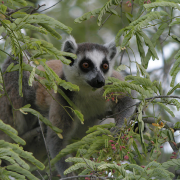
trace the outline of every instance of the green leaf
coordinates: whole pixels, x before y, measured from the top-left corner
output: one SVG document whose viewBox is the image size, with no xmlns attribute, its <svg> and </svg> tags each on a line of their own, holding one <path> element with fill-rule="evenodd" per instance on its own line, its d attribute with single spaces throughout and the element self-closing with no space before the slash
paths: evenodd
<svg viewBox="0 0 180 180">
<path fill-rule="evenodd" d="M 175 84 L 177 85 L 175 86 L 171 89 L 169 91 L 167 94 L 167 95 L 171 95 L 176 89 L 180 88 L 180 83 L 177 83 L 179 84 Z"/>
<path fill-rule="evenodd" d="M 26 180 L 25 176 L 19 174 L 15 172 L 9 171 L 4 170 L 3 173 L 3 174 L 8 176 L 8 179 L 6 180 L 9 180 L 9 176 L 13 177 L 18 180 Z"/>
<path fill-rule="evenodd" d="M 30 76 L 29 77 L 29 81 L 28 82 L 29 86 L 32 86 L 32 84 L 34 80 L 35 72 L 36 69 L 35 66 L 31 72 Z"/>
<path fill-rule="evenodd" d="M 139 31 L 143 29 L 142 28 L 147 26 L 148 25 L 150 21 L 157 19 L 160 19 L 162 15 L 163 16 L 168 16 L 168 14 L 164 11 L 155 11 L 148 13 L 145 15 L 141 17 L 129 24 L 129 26 L 131 26 L 135 28 L 135 29 Z"/>
<path fill-rule="evenodd" d="M 166 6 L 169 7 L 178 8 L 176 9 L 180 10 L 180 6 L 176 3 L 170 2 L 161 1 L 163 2 L 152 2 L 148 4 L 144 4 L 144 7 L 149 10 L 153 8 L 162 7 Z"/>
<path fill-rule="evenodd" d="M 172 73 L 172 79 L 170 85 L 172 88 L 174 86 L 175 80 L 178 73 L 179 71 L 180 73 L 180 67 L 176 67 L 176 68 Z M 174 66 L 176 66 L 176 61 L 175 63 L 172 69 L 174 69 Z M 171 74 L 171 71 L 170 72 Z"/>
<path fill-rule="evenodd" d="M 30 169 L 29 165 L 26 163 L 25 162 L 25 161 L 21 159 L 17 153 L 13 152 L 13 150 L 9 148 L 0 148 L 0 158 L 5 159 L 2 157 L 7 156 L 14 158 L 12 159 L 14 160 L 22 167 L 28 170 Z"/>
<path fill-rule="evenodd" d="M 180 102 L 176 99 L 171 99 L 171 100 L 167 102 L 170 104 L 174 104 L 172 105 L 176 106 L 178 112 L 180 108 Z"/>
<path fill-rule="evenodd" d="M 78 110 L 77 106 L 74 104 L 64 92 L 65 91 L 62 91 L 59 87 L 58 89 L 58 93 L 60 93 L 63 97 L 73 109 Z"/>
<path fill-rule="evenodd" d="M 142 159 L 142 157 L 138 149 L 136 142 L 133 140 L 133 147 L 138 156 L 141 161 Z"/>
<path fill-rule="evenodd" d="M 14 67 L 14 63 L 12 63 L 7 67 L 6 72 L 10 72 L 13 67 Z"/>
<path fill-rule="evenodd" d="M 156 33 L 154 34 L 153 35 L 151 39 L 152 39 L 152 43 L 154 47 L 156 46 L 157 42 L 159 39 L 159 38 L 162 34 L 168 25 L 167 23 L 164 23 L 160 25 Z M 148 63 L 152 55 L 151 54 L 150 48 L 149 48 L 143 63 L 145 68 L 149 67 L 148 66 Z"/>
<path fill-rule="evenodd" d="M 108 12 L 110 12 L 110 13 L 118 16 L 120 15 L 116 12 L 118 11 L 114 11 L 116 10 L 110 8 L 109 10 L 108 8 Z"/>
<path fill-rule="evenodd" d="M 175 62 L 171 70 L 170 69 L 170 74 L 172 77 L 174 73 L 175 75 L 175 70 L 177 69 L 180 64 L 180 57 L 178 57 L 178 60 L 177 58 L 177 54 L 178 55 L 180 51 L 179 50 L 175 57 L 175 60 L 176 58 L 177 60 Z"/>
<path fill-rule="evenodd" d="M 37 117 L 44 123 L 52 129 L 55 130 L 56 133 L 62 133 L 62 130 L 56 127 L 53 127 L 51 122 L 40 114 L 39 112 L 35 110 L 30 108 L 25 108 L 24 107 L 20 108 L 22 111 L 30 113 L 36 116 Z"/>
<path fill-rule="evenodd" d="M 41 27 L 39 27 L 29 24 L 26 24 L 22 25 L 22 26 L 17 28 L 17 30 L 22 29 L 27 29 L 33 31 L 37 31 L 43 34 L 47 34 L 47 31 Z"/>
<path fill-rule="evenodd" d="M 134 33 L 134 28 L 132 28 L 124 37 L 123 41 L 121 45 L 122 49 L 123 48 L 129 43 L 129 41 L 132 37 Z"/>
<path fill-rule="evenodd" d="M 13 12 L 12 17 L 16 19 L 19 18 L 23 18 L 28 14 L 26 12 L 22 12 L 18 11 L 14 13 Z"/>
<path fill-rule="evenodd" d="M 174 113 L 165 105 L 159 102 L 156 102 L 156 104 L 157 104 L 163 108 L 165 110 L 173 117 L 175 117 Z"/>
<path fill-rule="evenodd" d="M 73 111 L 78 118 L 81 122 L 81 124 L 84 124 L 84 118 L 83 114 L 79 111 L 77 110 L 73 110 Z"/>
<path fill-rule="evenodd" d="M 30 180 L 33 180 L 31 179 L 36 180 L 40 180 L 33 175 L 27 170 L 20 167 L 21 166 L 14 165 L 10 165 L 5 167 L 8 168 L 6 169 L 17 172 L 20 174 L 24 175 L 25 176 Z"/>
<path fill-rule="evenodd" d="M 179 43 L 180 42 L 180 38 L 178 36 L 174 35 L 170 36 L 176 41 Z M 179 22 L 178 25 L 180 22 L 180 20 Z"/>
<path fill-rule="evenodd" d="M 64 30 L 69 34 L 70 34 L 72 30 L 71 28 L 56 20 L 55 19 L 48 16 L 44 14 L 34 14 L 32 15 L 26 15 L 25 17 L 16 19 L 16 23 L 17 22 L 19 23 L 16 25 L 20 25 L 23 22 L 27 24 L 39 24 L 40 22 L 41 26 L 43 23 L 48 29 L 48 25 L 49 27 L 53 27 L 55 28 Z"/>
<path fill-rule="evenodd" d="M 12 126 L 5 124 L 1 119 L 0 121 L 0 130 L 7 134 L 9 136 L 17 143 L 24 145 L 26 144 L 26 142 L 18 136 L 16 135 L 18 134 L 16 130 L 11 127 Z"/>
<path fill-rule="evenodd" d="M 97 130 L 98 127 L 103 128 L 112 129 L 110 128 L 115 127 L 115 124 L 113 123 L 109 123 L 109 124 L 95 125 L 92 127 L 91 126 L 87 132 L 86 130 L 87 135 L 89 133 L 91 133 Z"/>
<path fill-rule="evenodd" d="M 169 167 L 176 166 L 180 166 L 180 159 L 173 159 L 168 161 L 167 161 L 163 163 L 162 162 L 162 166 L 164 169 L 168 169 Z"/>
<path fill-rule="evenodd" d="M 119 72 L 126 69 L 126 65 L 121 65 L 117 67 L 116 71 L 120 71 Z"/>
<path fill-rule="evenodd" d="M 143 75 L 144 77 L 149 79 L 149 75 L 146 71 L 144 67 L 140 64 L 136 62 L 137 69 L 139 69 L 141 73 L 142 77 Z"/>
<path fill-rule="evenodd" d="M 59 40 L 62 38 L 60 34 L 59 33 L 49 26 L 45 24 L 41 23 L 38 24 L 48 31 L 51 35 Z"/>
<path fill-rule="evenodd" d="M 0 7 L 0 11 L 4 13 L 5 15 L 7 8 L 5 5 L 1 4 Z"/>
<path fill-rule="evenodd" d="M 133 26 L 129 26 L 120 30 L 119 31 L 116 36 L 115 40 L 116 46 L 119 46 L 119 40 L 122 35 L 124 32 L 133 28 Z"/>
<path fill-rule="evenodd" d="M 101 24 L 102 18 L 105 13 L 109 11 L 109 10 L 112 5 L 116 5 L 120 4 L 120 2 L 122 1 L 118 0 L 113 1 L 115 0 L 110 0 L 107 2 L 106 3 L 100 10 L 98 18 L 98 23 L 97 23 L 99 27 Z"/>
<path fill-rule="evenodd" d="M 144 63 L 145 56 L 145 52 L 143 46 L 143 42 L 142 38 L 138 32 L 136 34 L 136 40 L 138 49 L 141 59 L 141 63 L 144 67 L 145 66 Z"/>
<path fill-rule="evenodd" d="M 23 150 L 22 147 L 21 148 L 18 144 L 14 144 L 3 141 L 5 140 L 0 140 L 0 147 L 3 148 L 10 148 L 21 157 L 27 160 L 36 166 L 40 169 L 43 170 L 45 168 L 43 164 L 32 156 L 32 153 L 28 152 Z"/>
<path fill-rule="evenodd" d="M 76 23 L 80 23 L 91 18 L 93 16 L 97 16 L 95 15 L 99 14 L 99 13 L 101 9 L 102 8 L 97 8 L 99 9 L 96 9 L 87 13 L 86 13 L 82 16 L 78 18 L 77 18 L 73 21 Z"/>
<path fill-rule="evenodd" d="M 65 175 L 77 170 L 83 168 L 88 168 L 87 164 L 83 163 L 78 163 L 74 165 L 73 165 L 64 171 L 64 173 Z"/>
<path fill-rule="evenodd" d="M 66 146 L 66 148 L 62 149 L 59 153 L 58 155 L 57 153 L 57 156 L 51 160 L 51 164 L 53 165 L 61 159 L 62 157 L 67 155 L 73 152 L 78 150 L 80 146 L 81 146 L 87 142 L 81 141 L 77 141 L 79 142 L 76 142 L 72 144 Z"/>
<path fill-rule="evenodd" d="M 176 122 L 175 126 L 174 127 L 175 129 L 179 129 L 180 127 L 180 122 Z"/>
<path fill-rule="evenodd" d="M 156 52 L 154 47 L 151 41 L 143 31 L 139 31 L 139 33 L 144 39 L 145 43 L 149 48 L 151 52 L 153 58 L 159 59 Z"/>
</svg>

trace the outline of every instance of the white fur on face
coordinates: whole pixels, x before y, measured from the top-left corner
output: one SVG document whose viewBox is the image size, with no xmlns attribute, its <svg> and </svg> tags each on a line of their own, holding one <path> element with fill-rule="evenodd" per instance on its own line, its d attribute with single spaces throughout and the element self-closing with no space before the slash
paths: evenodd
<svg viewBox="0 0 180 180">
<path fill-rule="evenodd" d="M 84 88 L 92 90 L 92 87 L 86 82 L 89 80 L 94 78 L 94 76 L 93 72 L 85 73 L 80 70 L 79 65 L 80 62 L 84 57 L 91 60 L 97 70 L 97 71 L 101 72 L 103 77 L 106 79 L 111 76 L 114 64 L 114 60 L 109 60 L 107 56 L 103 52 L 95 50 L 91 50 L 93 51 L 88 51 L 84 53 L 86 54 L 79 54 L 78 53 L 77 58 L 72 66 L 66 65 L 64 65 L 63 69 L 65 76 L 67 80 L 68 81 L 79 86 L 79 87 L 84 89 Z M 100 67 L 102 63 L 102 62 L 105 58 L 108 60 L 109 64 L 109 68 L 108 72 L 104 74 L 101 70 Z"/>
<path fill-rule="evenodd" d="M 102 72 L 102 74 L 105 78 L 106 80 L 106 78 L 111 76 L 114 64 L 114 60 L 109 60 L 107 56 L 102 52 L 100 51 L 94 50 L 92 51 L 86 52 L 86 57 L 92 60 L 93 64 L 97 67 L 98 70 Z M 109 64 L 109 68 L 108 72 L 104 74 L 101 70 L 100 67 L 102 63 L 102 61 L 106 58 L 108 60 Z"/>
<path fill-rule="evenodd" d="M 104 55 L 101 51 L 93 50 L 94 51 L 90 51 L 86 52 L 85 57 L 91 60 L 95 66 L 96 68 L 97 66 L 97 70 L 100 70 L 100 66 L 102 62 L 102 61 L 105 57 L 105 53 Z"/>
</svg>

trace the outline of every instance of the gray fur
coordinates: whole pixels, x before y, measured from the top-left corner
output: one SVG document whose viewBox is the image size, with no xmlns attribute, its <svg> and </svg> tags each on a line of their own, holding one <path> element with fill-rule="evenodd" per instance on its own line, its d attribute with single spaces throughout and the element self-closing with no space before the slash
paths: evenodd
<svg viewBox="0 0 180 180">
<path fill-rule="evenodd" d="M 27 104 L 31 104 L 32 109 L 37 109 L 36 105 L 35 104 L 35 97 L 36 99 L 35 91 L 34 87 L 30 87 L 28 84 L 29 75 L 30 73 L 26 71 L 23 72 L 23 77 L 22 81 L 23 87 L 22 89 L 23 93 L 23 97 L 19 97 L 19 87 L 18 82 L 19 74 L 18 70 L 13 72 L 5 73 L 3 76 L 5 84 L 6 90 L 14 108 L 17 109 L 26 105 Z M 25 134 L 34 130 L 36 130 L 39 125 L 37 118 L 31 114 L 25 115 L 21 113 L 21 112 L 17 110 L 13 110 L 11 105 L 7 97 L 8 96 L 2 96 L 0 99 L 0 119 L 4 121 L 4 123 L 11 125 L 11 126 L 17 130 L 20 137 L 24 137 Z M 31 134 L 31 138 L 28 138 L 28 144 L 24 146 L 24 150 L 33 152 L 33 153 L 38 159 L 42 160 L 46 158 L 46 154 L 43 140 L 41 136 L 41 132 L 37 137 L 37 133 L 33 133 L 35 134 Z M 18 62 L 9 57 L 5 60 L 5 61 L 2 66 L 2 72 L 4 73 L 9 65 L 13 62 L 15 66 Z M 9 136 L 4 133 L 5 132 L 0 131 L 0 138 L 9 142 L 14 142 Z M 23 62 L 27 62 L 25 58 Z"/>
<path fill-rule="evenodd" d="M 41 109 L 43 114 L 49 113 L 49 119 L 53 125 L 63 130 L 63 139 L 61 139 L 48 127 L 47 134 L 47 142 L 52 159 L 59 153 L 59 151 L 66 147 L 66 146 L 72 138 L 82 138 L 85 134 L 86 130 L 90 127 L 98 123 L 98 120 L 104 118 L 110 112 L 113 114 L 121 111 L 125 108 L 133 104 L 134 104 L 134 100 L 129 96 L 122 96 L 118 98 L 118 104 L 112 101 L 106 102 L 105 98 L 102 96 L 104 91 L 101 85 L 94 91 L 92 91 L 93 87 L 89 83 L 89 81 L 95 80 L 95 83 L 99 83 L 98 80 L 100 74 L 100 78 L 104 80 L 111 76 L 118 78 L 121 80 L 123 79 L 119 73 L 113 70 L 114 60 L 116 53 L 116 48 L 114 43 L 102 45 L 90 43 L 76 44 L 76 43 L 73 37 L 69 37 L 63 44 L 62 50 L 69 52 L 76 53 L 77 57 L 71 65 L 63 65 L 62 73 L 59 73 L 61 78 L 72 83 L 77 84 L 80 88 L 80 92 L 73 92 L 64 89 L 60 87 L 65 94 L 69 97 L 82 113 L 84 116 L 85 121 L 83 126 L 69 108 L 63 109 L 56 101 L 52 100 L 51 101 L 49 109 L 49 112 L 43 112 L 42 108 L 34 104 L 35 100 L 39 98 L 35 96 L 36 86 L 30 87 L 27 84 L 29 74 L 28 72 L 24 72 L 23 82 L 24 96 L 23 98 L 18 98 L 18 71 L 12 78 L 13 74 L 9 75 L 7 74 L 5 80 L 8 86 L 12 86 L 14 90 L 16 88 L 16 93 L 17 97 L 12 96 L 12 101 L 23 102 L 18 104 L 20 107 L 26 104 L 31 103 L 35 109 Z M 115 119 L 118 126 L 122 126 L 125 118 L 129 118 L 132 114 L 135 108 L 131 108 L 127 110 L 115 115 Z M 65 157 L 56 163 L 56 167 L 62 178 L 64 176 L 63 171 L 70 166 L 65 161 Z M 93 65 L 93 69 L 87 72 L 82 71 L 80 64 L 83 59 L 88 59 Z M 53 94 L 54 98 L 62 105 L 66 107 L 69 105 L 60 94 Z M 103 71 L 101 67 L 104 61 L 109 64 L 109 69 L 107 72 Z M 29 115 L 26 116 L 22 115 L 19 119 L 20 121 L 24 121 L 28 119 Z M 3 66 L 4 71 L 10 63 L 7 59 Z M 7 115 L 9 111 L 5 110 L 4 115 Z M 73 117 L 74 121 L 70 118 L 69 113 Z M 3 100 L 3 103 L 7 102 L 7 100 Z M 134 96 L 134 93 L 131 94 Z M 1 110 L 1 114 L 3 113 Z"/>
</svg>

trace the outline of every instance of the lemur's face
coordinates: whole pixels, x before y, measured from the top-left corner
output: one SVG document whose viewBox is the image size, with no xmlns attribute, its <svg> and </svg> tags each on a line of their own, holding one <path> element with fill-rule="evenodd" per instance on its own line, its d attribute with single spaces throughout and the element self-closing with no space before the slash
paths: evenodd
<svg viewBox="0 0 180 180">
<path fill-rule="evenodd" d="M 64 65 L 63 69 L 66 79 L 71 82 L 78 85 L 80 88 L 85 87 L 100 88 L 105 85 L 105 79 L 111 75 L 114 63 L 113 59 L 116 53 L 116 48 L 114 44 L 104 45 L 89 43 L 76 44 L 75 40 L 71 37 L 66 41 L 65 42 L 63 47 L 63 51 L 73 53 L 77 55 L 77 59 L 73 59 L 69 57 L 65 57 L 73 61 L 68 65 Z"/>
</svg>

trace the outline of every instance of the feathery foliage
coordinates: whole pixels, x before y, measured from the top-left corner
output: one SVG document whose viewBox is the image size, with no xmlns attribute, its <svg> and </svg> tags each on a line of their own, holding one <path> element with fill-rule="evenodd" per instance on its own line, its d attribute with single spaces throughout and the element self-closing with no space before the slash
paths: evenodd
<svg viewBox="0 0 180 180">
<path fill-rule="evenodd" d="M 173 143 L 175 147 L 178 147 L 174 140 L 174 136 L 173 129 L 179 129 L 180 125 L 177 122 L 174 127 L 169 128 L 161 118 L 160 113 L 165 114 L 169 119 L 176 116 L 171 106 L 175 106 L 178 112 L 180 108 L 180 102 L 172 95 L 178 92 L 180 87 L 179 83 L 175 84 L 180 70 L 180 51 L 175 51 L 171 59 L 175 58 L 175 62 L 168 65 L 172 67 L 169 73 L 172 77 L 170 85 L 171 89 L 166 91 L 159 79 L 155 80 L 150 77 L 151 72 L 147 72 L 148 65 L 150 60 L 157 60 L 161 58 L 160 51 L 164 42 L 168 43 L 170 39 L 179 43 L 180 39 L 174 32 L 172 28 L 180 24 L 180 20 L 176 14 L 180 11 L 179 0 L 148 0 L 146 1 L 142 0 L 128 1 L 124 2 L 120 0 L 106 0 L 102 6 L 86 13 L 73 21 L 76 23 L 81 23 L 94 17 L 97 16 L 97 26 L 103 26 L 107 19 L 103 20 L 107 14 L 114 15 L 110 17 L 118 18 L 118 24 L 121 20 L 123 27 L 117 31 L 115 42 L 118 49 L 126 52 L 129 58 L 129 65 L 119 63 L 117 70 L 120 71 L 128 69 L 131 73 L 131 64 L 135 64 L 137 71 L 136 75 L 129 74 L 123 81 L 110 77 L 106 82 L 106 86 L 104 86 L 104 96 L 107 101 L 112 101 L 117 104 L 117 97 L 125 94 L 130 96 L 132 90 L 137 91 L 139 102 L 136 104 L 137 110 L 132 117 L 133 121 L 125 120 L 123 127 L 118 128 L 112 123 L 103 125 L 99 125 L 89 128 L 85 137 L 63 148 L 56 157 L 50 161 L 53 166 L 61 158 L 71 153 L 76 153 L 76 157 L 70 158 L 65 161 L 75 163 L 64 172 L 67 174 L 76 171 L 80 175 L 112 176 L 117 179 L 171 179 L 175 176 L 167 168 L 173 167 L 180 168 L 180 163 L 176 151 L 168 162 L 159 163 L 162 156 L 160 148 L 167 142 Z M 44 37 L 48 37 L 52 36 L 59 41 L 62 37 L 61 31 L 70 34 L 73 29 L 45 14 L 33 13 L 29 13 L 16 8 L 28 6 L 26 0 L 7 0 L 0 4 L 0 21 L 1 23 L 0 32 L 6 34 L 3 37 L 6 41 L 1 52 L 6 53 L 13 58 L 19 64 L 11 63 L 5 72 L 19 71 L 19 94 L 23 97 L 23 84 L 22 80 L 24 71 L 30 71 L 29 84 L 31 87 L 36 80 L 36 75 L 42 77 L 39 81 L 45 88 L 61 94 L 68 103 L 72 110 L 83 124 L 85 119 L 76 106 L 58 86 L 60 86 L 71 91 L 79 91 L 78 86 L 60 79 L 56 73 L 46 64 L 46 60 L 55 58 L 66 64 L 70 64 L 71 60 L 64 58 L 67 56 L 76 59 L 74 54 L 63 52 L 56 48 L 51 43 L 46 41 Z M 40 169 L 44 169 L 44 165 L 34 158 L 31 153 L 25 151 L 18 144 L 25 145 L 25 141 L 19 137 L 17 131 L 0 120 L 0 130 L 7 134 L 16 144 L 10 143 L 0 140 L 0 164 L 2 160 L 8 161 L 9 165 L 0 168 L 0 179 L 7 179 L 11 176 L 17 179 L 40 179 L 30 173 L 29 165 L 26 161 L 30 162 L 36 167 Z M 24 114 L 31 113 L 44 123 L 51 128 L 61 137 L 62 130 L 52 125 L 50 121 L 44 117 L 38 112 L 27 105 L 18 109 Z M 144 133 L 145 127 L 143 113 L 149 108 L 149 114 L 153 113 L 153 117 L 155 121 L 150 128 L 151 133 Z M 136 45 L 140 60 L 131 58 L 129 51 L 134 51 L 131 46 L 135 36 L 136 40 Z M 3 74 L 0 72 L 0 96 L 6 96 L 3 79 Z M 41 38 L 31 37 L 22 33 L 22 30 L 36 32 L 41 35 Z M 45 70 L 41 71 L 36 68 L 40 64 Z M 156 107 L 160 108 L 159 114 L 155 113 Z M 26 57 L 28 64 L 24 63 L 24 57 Z M 26 52 L 30 53 L 30 57 L 27 56 Z M 31 67 L 30 62 L 36 66 Z M 12 13 L 9 9 L 16 10 Z M 8 54 L 10 48 L 12 54 Z M 129 162 L 124 164 L 122 161 Z M 135 126 L 138 121 L 138 127 Z M 123 57 L 123 53 L 119 56 Z M 115 8 L 120 9 L 116 11 Z"/>
</svg>

